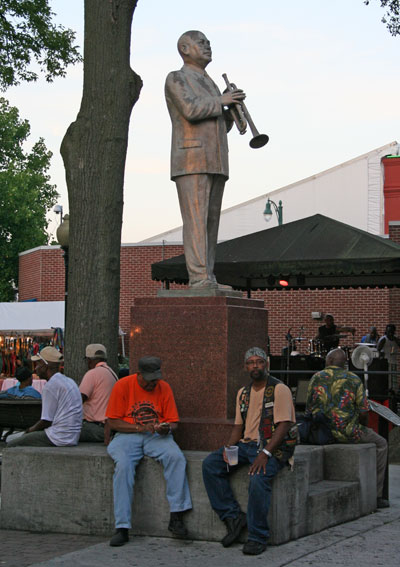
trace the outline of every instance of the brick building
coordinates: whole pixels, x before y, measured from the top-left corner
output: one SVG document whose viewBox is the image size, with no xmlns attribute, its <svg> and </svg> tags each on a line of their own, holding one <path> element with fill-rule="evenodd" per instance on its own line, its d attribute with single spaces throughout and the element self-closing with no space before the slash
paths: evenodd
<svg viewBox="0 0 400 567">
<path fill-rule="evenodd" d="M 387 323 L 392 322 L 400 328 L 400 288 L 368 289 L 294 290 L 253 291 L 252 297 L 264 300 L 269 314 L 269 334 L 272 354 L 279 354 L 286 343 L 285 335 L 290 327 L 293 336 L 298 336 L 303 326 L 303 336 L 310 339 L 315 336 L 321 321 L 312 318 L 312 312 L 333 313 L 337 324 L 356 326 L 355 339 L 357 343 L 372 325 L 376 325 L 381 335 Z M 151 280 L 151 264 L 155 262 L 175 256 L 183 252 L 183 245 L 170 245 L 122 244 L 121 249 L 121 284 L 120 307 L 120 327 L 126 333 L 130 333 L 130 309 L 136 298 L 155 297 L 162 284 Z M 64 263 L 60 246 L 43 246 L 21 253 L 19 260 L 19 300 L 55 301 L 64 299 Z M 400 243 L 400 222 L 390 221 L 389 226 L 391 240 Z M 303 351 L 308 346 L 304 340 Z"/>
<path fill-rule="evenodd" d="M 306 179 L 268 194 L 276 200 L 283 199 L 285 223 L 319 213 L 377 235 L 388 235 L 394 242 L 400 242 L 400 146 L 396 141 Z M 381 335 L 389 321 L 400 327 L 400 289 L 374 289 L 298 290 L 287 289 L 254 292 L 251 297 L 264 299 L 269 315 L 269 334 L 272 354 L 279 354 L 285 345 L 285 335 L 290 327 L 293 336 L 298 336 L 303 326 L 303 335 L 309 339 L 314 338 L 321 320 L 312 319 L 311 312 L 332 313 L 337 324 L 356 327 L 355 342 L 359 341 L 373 324 Z M 126 333 L 130 333 L 130 309 L 136 298 L 154 297 L 162 284 L 151 280 L 151 264 L 183 253 L 182 238 L 182 229 L 179 227 L 136 244 L 121 244 L 120 328 Z M 20 253 L 19 268 L 19 300 L 51 301 L 64 299 L 64 266 L 61 249 L 57 246 L 44 246 Z M 227 240 L 266 228 L 262 215 L 267 194 L 222 211 L 219 238 Z M 304 351 L 307 345 L 305 340 L 301 345 Z M 277 222 L 273 219 L 271 227 Z"/>
</svg>

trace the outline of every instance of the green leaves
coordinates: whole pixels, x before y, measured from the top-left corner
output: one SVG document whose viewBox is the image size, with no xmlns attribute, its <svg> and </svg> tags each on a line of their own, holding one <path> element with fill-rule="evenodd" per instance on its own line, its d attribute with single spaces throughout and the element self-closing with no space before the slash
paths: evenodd
<svg viewBox="0 0 400 567">
<path fill-rule="evenodd" d="M 18 253 L 26 249 L 48 243 L 46 214 L 58 197 L 55 187 L 49 183 L 50 179 L 48 172 L 51 155 L 41 138 L 36 142 L 30 152 L 26 153 L 23 146 L 30 133 L 29 121 L 19 119 L 18 108 L 10 107 L 6 99 L 0 98 L 0 301 L 9 301 L 14 299 L 18 275 Z M 36 81 L 38 77 L 35 68 L 43 71 L 48 81 L 65 74 L 67 66 L 82 60 L 77 47 L 73 45 L 75 38 L 74 32 L 52 23 L 53 13 L 50 8 L 48 0 L 0 0 L 0 91 L 24 81 Z"/>
<path fill-rule="evenodd" d="M 17 85 L 22 81 L 36 81 L 38 77 L 37 73 L 31 69 L 31 64 L 36 61 L 46 76 L 46 80 L 51 81 L 56 77 L 65 75 L 67 66 L 82 60 L 77 47 L 73 45 L 75 34 L 72 30 L 66 29 L 61 25 L 55 26 L 51 20 L 54 14 L 49 7 L 48 0 L 0 0 L 0 89 L 4 90 L 13 85 Z"/>
<path fill-rule="evenodd" d="M 43 139 L 39 139 L 33 146 L 31 152 L 25 152 L 23 146 L 29 135 L 30 129 L 28 121 L 19 119 L 18 109 L 10 106 L 4 98 L 0 98 L 0 301 L 13 301 L 15 294 L 15 289 L 18 284 L 18 254 L 27 249 L 48 243 L 46 214 L 56 202 L 58 195 L 55 186 L 49 183 L 50 178 L 47 173 L 50 165 L 51 153 L 45 146 Z"/>
<path fill-rule="evenodd" d="M 400 34 L 400 0 L 380 0 L 381 7 L 386 9 L 385 15 L 382 18 L 382 23 L 385 23 L 391 35 L 395 36 Z M 370 0 L 364 0 L 365 4 L 369 6 Z"/>
</svg>

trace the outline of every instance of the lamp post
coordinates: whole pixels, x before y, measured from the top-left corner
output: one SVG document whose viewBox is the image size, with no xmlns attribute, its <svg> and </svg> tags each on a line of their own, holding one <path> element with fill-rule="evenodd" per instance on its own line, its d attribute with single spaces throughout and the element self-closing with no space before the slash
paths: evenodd
<svg viewBox="0 0 400 567">
<path fill-rule="evenodd" d="M 69 248 L 69 216 L 67 213 L 63 218 L 61 223 L 56 232 L 57 239 L 63 251 L 63 255 L 65 268 L 65 274 L 64 305 L 65 311 L 64 320 L 64 338 L 65 336 L 67 320 L 67 312 L 68 290 L 68 274 L 69 254 L 68 256 Z"/>
<path fill-rule="evenodd" d="M 278 224 L 280 227 L 283 223 L 283 208 L 282 201 L 280 200 L 278 205 L 273 201 L 268 198 L 263 215 L 266 222 L 270 221 L 273 215 L 271 205 L 273 205 L 278 220 Z"/>
</svg>

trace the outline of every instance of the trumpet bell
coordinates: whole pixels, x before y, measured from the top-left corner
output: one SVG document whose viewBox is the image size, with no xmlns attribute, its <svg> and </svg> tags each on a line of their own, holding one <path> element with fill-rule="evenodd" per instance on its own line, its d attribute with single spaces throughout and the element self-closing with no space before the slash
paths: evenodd
<svg viewBox="0 0 400 567">
<path fill-rule="evenodd" d="M 269 136 L 265 134 L 259 134 L 251 139 L 249 143 L 250 147 L 254 149 L 260 148 L 264 146 L 268 143 L 269 140 Z"/>
</svg>

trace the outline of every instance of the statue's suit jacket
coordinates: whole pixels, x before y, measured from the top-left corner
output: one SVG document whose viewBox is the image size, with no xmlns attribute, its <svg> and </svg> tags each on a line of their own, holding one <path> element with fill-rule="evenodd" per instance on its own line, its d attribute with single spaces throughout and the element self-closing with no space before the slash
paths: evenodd
<svg viewBox="0 0 400 567">
<path fill-rule="evenodd" d="M 216 174 L 221 174 L 227 179 L 229 175 L 228 160 L 227 126 L 231 126 L 232 122 L 223 109 L 220 100 L 221 93 L 216 85 L 206 73 L 190 65 L 185 64 L 181 70 L 171 72 L 167 77 L 165 87 L 165 94 L 168 108 L 172 123 L 171 168 L 171 179 L 184 175 L 201 173 Z"/>
</svg>

